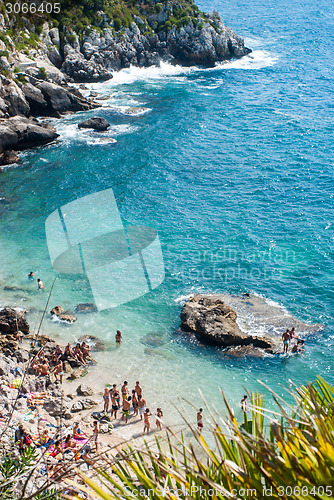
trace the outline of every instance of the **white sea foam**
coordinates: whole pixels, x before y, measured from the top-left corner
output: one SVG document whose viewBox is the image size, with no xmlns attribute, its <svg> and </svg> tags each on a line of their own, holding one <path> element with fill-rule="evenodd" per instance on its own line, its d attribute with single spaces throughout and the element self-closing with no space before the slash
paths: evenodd
<svg viewBox="0 0 334 500">
<path fill-rule="evenodd" d="M 177 76 L 183 76 L 198 68 L 192 67 L 187 68 L 177 65 L 161 62 L 159 66 L 151 66 L 147 68 L 132 66 L 113 73 L 113 78 L 103 83 L 98 83 L 86 84 L 92 90 L 100 91 L 102 88 L 105 89 L 111 88 L 123 84 L 131 84 L 137 81 L 149 81 L 165 79 L 166 77 Z"/>
<path fill-rule="evenodd" d="M 71 144 L 74 142 L 83 142 L 89 145 L 98 145 L 113 144 L 117 142 L 115 138 L 116 135 L 131 133 L 135 131 L 137 127 L 128 124 L 114 125 L 108 131 L 98 132 L 88 129 L 79 129 L 77 121 L 69 120 L 65 119 L 57 121 L 57 131 L 60 135 L 59 139 L 67 144 Z"/>
<path fill-rule="evenodd" d="M 113 138 L 103 137 L 102 138 L 98 138 L 88 139 L 87 142 L 88 145 L 99 145 L 104 146 L 102 145 L 116 144 L 117 142 L 117 140 Z"/>
<path fill-rule="evenodd" d="M 186 294 L 188 295 L 183 295 L 179 297 L 178 297 L 173 301 L 176 303 L 182 305 L 184 305 L 189 299 L 193 294 Z"/>
<path fill-rule="evenodd" d="M 233 69 L 252 70 L 256 70 L 272 66 L 277 62 L 278 58 L 277 56 L 273 56 L 270 52 L 263 50 L 256 50 L 251 53 L 239 59 L 220 63 L 215 67 L 222 69 Z"/>
</svg>

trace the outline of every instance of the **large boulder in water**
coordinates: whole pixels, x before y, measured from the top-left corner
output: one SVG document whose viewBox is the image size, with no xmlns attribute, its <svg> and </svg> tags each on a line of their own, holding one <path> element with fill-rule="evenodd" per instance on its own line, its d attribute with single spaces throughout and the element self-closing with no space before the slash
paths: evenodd
<svg viewBox="0 0 334 500">
<path fill-rule="evenodd" d="M 63 307 L 61 306 L 56 306 L 49 312 L 53 315 L 59 315 L 64 313 L 65 311 Z"/>
<path fill-rule="evenodd" d="M 34 120 L 31 120 L 22 116 L 12 117 L 8 119 L 0 119 L 0 153 L 6 150 L 13 149 L 17 150 L 20 149 L 25 149 L 45 144 L 51 142 L 59 136 L 55 130 Z"/>
<path fill-rule="evenodd" d="M 252 345 L 259 348 L 271 350 L 276 344 L 270 338 L 248 335 L 241 331 L 237 323 L 237 314 L 235 310 L 224 302 L 220 295 L 214 295 L 198 294 L 188 300 L 184 306 L 181 313 L 181 320 L 183 328 L 196 334 L 200 339 L 206 343 L 227 348 L 238 346 Z"/>
<path fill-rule="evenodd" d="M 25 334 L 29 334 L 30 327 L 25 317 L 25 311 L 7 307 L 0 310 L 0 333 L 5 334 L 11 334 L 13 335 L 20 331 Z"/>
<path fill-rule="evenodd" d="M 85 128 L 93 129 L 97 131 L 103 131 L 107 130 L 110 126 L 110 125 L 107 120 L 101 117 L 92 117 L 78 124 L 78 129 Z"/>
</svg>

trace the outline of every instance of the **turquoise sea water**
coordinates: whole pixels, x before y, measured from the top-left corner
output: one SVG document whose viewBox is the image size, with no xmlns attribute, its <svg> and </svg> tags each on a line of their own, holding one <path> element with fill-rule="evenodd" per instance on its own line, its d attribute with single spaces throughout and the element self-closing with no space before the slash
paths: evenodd
<svg viewBox="0 0 334 500">
<path fill-rule="evenodd" d="M 209 69 L 170 67 L 122 70 L 112 81 L 89 86 L 108 98 L 98 111 L 68 116 L 54 122 L 61 135 L 57 144 L 23 153 L 20 167 L 6 169 L 0 176 L 0 250 L 2 286 L 14 286 L 24 290 L 0 290 L 1 303 L 17 304 L 30 310 L 30 321 L 35 325 L 45 304 L 47 293 L 37 293 L 35 284 L 25 279 L 30 269 L 43 280 L 46 290 L 50 289 L 54 275 L 49 259 L 45 240 L 44 221 L 53 210 L 74 199 L 104 189 L 113 188 L 123 220 L 128 225 L 140 224 L 156 228 L 160 236 L 166 269 L 166 280 L 154 292 L 116 309 L 79 317 L 78 322 L 68 327 L 46 319 L 44 331 L 62 340 L 73 340 L 84 332 L 107 340 L 108 350 L 96 356 L 99 363 L 89 376 L 89 382 L 102 389 L 104 382 L 140 379 L 152 408 L 162 405 L 170 422 L 178 418 L 172 403 L 182 396 L 200 405 L 199 389 L 219 408 L 221 404 L 218 386 L 223 387 L 232 403 L 237 405 L 245 389 L 259 388 L 258 378 L 283 393 L 279 385 L 291 379 L 302 384 L 320 374 L 332 382 L 334 317 L 333 295 L 333 38 L 333 13 L 328 2 L 255 2 L 201 2 L 200 7 L 207 10 L 217 9 L 225 22 L 243 36 L 253 52 L 250 56 Z M 306 353 L 300 357 L 241 360 L 225 358 L 218 351 L 193 344 L 176 332 L 183 298 L 194 292 L 255 293 L 281 306 L 302 321 L 326 323 L 326 330 L 309 341 Z M 84 280 L 58 279 L 50 305 L 60 304 L 71 310 L 78 302 L 91 300 Z M 86 116 L 101 115 L 111 122 L 111 131 L 102 136 L 89 131 L 78 131 L 76 124 Z M 133 118 L 113 113 L 109 106 L 122 110 L 130 106 L 145 106 L 149 111 Z M 116 328 L 124 334 L 123 346 L 116 351 L 113 340 Z M 117 139 L 115 146 L 106 142 L 110 136 Z"/>
</svg>

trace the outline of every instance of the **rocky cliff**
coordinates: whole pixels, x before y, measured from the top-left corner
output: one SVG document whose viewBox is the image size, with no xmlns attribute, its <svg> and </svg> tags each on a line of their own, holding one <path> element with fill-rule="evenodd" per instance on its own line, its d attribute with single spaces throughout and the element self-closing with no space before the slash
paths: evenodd
<svg viewBox="0 0 334 500">
<path fill-rule="evenodd" d="M 10 14 L 8 8 L 0 5 L 0 119 L 24 115 L 23 130 L 18 121 L 12 120 L 7 124 L 3 119 L 0 124 L 0 165 L 16 161 L 17 155 L 8 154 L 8 150 L 24 148 L 49 142 L 56 137 L 55 131 L 36 121 L 28 123 L 28 118 L 39 116 L 51 116 L 58 117 L 64 112 L 84 111 L 96 107 L 93 100 L 85 99 L 78 90 L 68 84 L 72 82 L 84 82 L 101 81 L 112 78 L 112 72 L 131 65 L 144 66 L 157 65 L 162 61 L 173 63 L 212 66 L 218 61 L 245 56 L 251 51 L 244 46 L 244 41 L 222 22 L 217 12 L 210 14 L 201 13 L 191 0 L 138 3 L 138 5 L 120 0 L 113 2 L 106 0 L 59 0 L 62 8 L 58 21 L 54 15 L 38 14 Z"/>
<path fill-rule="evenodd" d="M 212 66 L 218 61 L 241 57 L 249 53 L 251 49 L 245 48 L 243 39 L 223 24 L 217 12 L 208 15 L 202 14 L 195 10 L 196 18 L 191 11 L 182 11 L 187 14 L 177 20 L 176 17 L 180 7 L 172 2 L 161 4 L 159 12 L 148 13 L 146 5 L 140 11 L 142 17 L 134 15 L 130 24 L 126 27 L 115 30 L 115 20 L 109 19 L 103 11 L 101 26 L 88 26 L 82 33 L 68 27 L 52 27 L 52 21 L 45 21 L 38 36 L 33 24 L 25 22 L 30 29 L 14 34 L 14 20 L 7 20 L 0 14 L 0 68 L 6 76 L 17 73 L 22 82 L 25 74 L 37 78 L 46 78 L 58 84 L 71 80 L 81 82 L 105 80 L 112 77 L 112 71 L 133 65 L 148 66 L 157 64 L 162 60 L 174 63 Z"/>
</svg>

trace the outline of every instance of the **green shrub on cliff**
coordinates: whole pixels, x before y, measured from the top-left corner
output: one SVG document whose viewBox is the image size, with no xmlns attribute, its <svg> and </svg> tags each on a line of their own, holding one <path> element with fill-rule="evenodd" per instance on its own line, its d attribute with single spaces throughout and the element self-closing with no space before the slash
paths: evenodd
<svg viewBox="0 0 334 500">
<path fill-rule="evenodd" d="M 68 43 L 72 44 L 73 43 L 76 41 L 76 36 L 74 34 L 70 33 L 71 34 L 66 35 L 66 40 L 67 38 Z"/>
<path fill-rule="evenodd" d="M 11 48 L 12 42 L 17 50 L 28 54 L 31 49 L 37 48 L 45 21 L 51 26 L 59 27 L 61 42 L 65 41 L 67 28 L 71 26 L 78 36 L 80 43 L 84 42 L 84 37 L 93 29 L 98 31 L 107 27 L 108 19 L 114 23 L 114 28 L 117 33 L 123 28 L 129 28 L 135 16 L 139 17 L 146 23 L 140 26 L 141 31 L 158 32 L 163 31 L 168 32 L 173 26 L 178 30 L 192 22 L 199 29 L 203 29 L 203 22 L 209 22 L 218 31 L 217 25 L 201 12 L 192 0 L 162 0 L 158 2 L 151 0 L 140 2 L 133 0 L 48 0 L 48 2 L 60 4 L 60 12 L 39 12 L 35 15 L 29 11 L 24 14 L 20 12 L 4 13 L 6 24 L 15 26 L 0 33 L 0 39 L 4 41 L 7 47 Z M 168 9 L 164 11 L 166 21 L 157 25 L 156 18 L 165 9 L 168 4 Z M 26 28 L 31 25 L 35 26 L 31 29 L 29 38 L 24 35 Z M 67 35 L 67 41 L 72 44 L 75 40 L 74 35 Z M 18 5 L 17 0 L 7 0 L 6 4 Z M 8 40 L 7 34 L 9 34 L 12 41 Z M 105 12 L 105 18 L 100 11 Z"/>
<path fill-rule="evenodd" d="M 117 32 L 118 31 L 121 29 L 122 25 L 122 21 L 118 18 L 114 18 L 113 23 L 114 21 L 114 28 Z"/>
<path fill-rule="evenodd" d="M 39 67 L 39 70 L 42 76 L 42 78 L 46 80 L 47 78 L 47 73 L 45 68 L 43 67 Z"/>
</svg>

